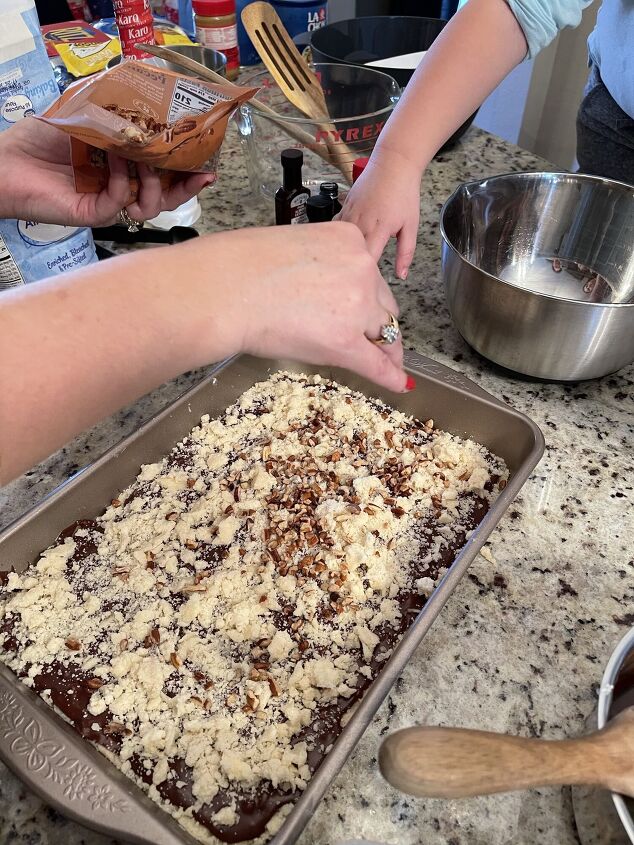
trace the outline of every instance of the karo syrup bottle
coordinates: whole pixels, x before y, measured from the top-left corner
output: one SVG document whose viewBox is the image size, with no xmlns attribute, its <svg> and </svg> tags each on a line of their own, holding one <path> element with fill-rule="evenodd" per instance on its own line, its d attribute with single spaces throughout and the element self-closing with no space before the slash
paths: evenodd
<svg viewBox="0 0 634 845">
<path fill-rule="evenodd" d="M 150 58 L 150 54 L 135 46 L 138 43 L 155 44 L 152 9 L 149 0 L 113 0 L 113 6 L 123 57 L 130 59 L 137 59 Z"/>
</svg>

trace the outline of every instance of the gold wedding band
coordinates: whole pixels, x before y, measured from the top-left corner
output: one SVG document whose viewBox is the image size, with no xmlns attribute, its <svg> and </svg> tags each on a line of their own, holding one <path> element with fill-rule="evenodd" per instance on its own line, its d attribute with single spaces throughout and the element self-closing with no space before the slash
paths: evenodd
<svg viewBox="0 0 634 845">
<path fill-rule="evenodd" d="M 118 218 L 121 224 L 127 226 L 128 232 L 134 233 L 139 231 L 144 227 L 144 222 L 135 220 L 131 218 L 125 206 L 118 214 Z"/>
<path fill-rule="evenodd" d="M 397 318 L 390 312 L 388 312 L 389 322 L 383 325 L 380 332 L 380 337 L 371 341 L 377 345 L 389 345 L 395 343 L 400 334 L 400 328 Z"/>
</svg>

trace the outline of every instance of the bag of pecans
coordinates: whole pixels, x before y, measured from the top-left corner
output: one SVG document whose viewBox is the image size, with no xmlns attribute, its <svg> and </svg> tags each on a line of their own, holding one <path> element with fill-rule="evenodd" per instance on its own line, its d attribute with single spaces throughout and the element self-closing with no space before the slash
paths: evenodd
<svg viewBox="0 0 634 845">
<path fill-rule="evenodd" d="M 215 172 L 220 149 L 229 119 L 236 108 L 255 94 L 259 89 L 217 85 L 162 69 L 142 61 L 124 61 L 120 65 L 69 87 L 40 118 L 70 135 L 76 191 L 93 193 L 106 187 L 108 176 L 107 151 L 114 152 L 131 162 L 130 172 L 133 202 L 138 188 L 134 162 L 142 162 L 160 170 L 163 187 L 168 187 L 179 179 L 181 172 Z"/>
</svg>

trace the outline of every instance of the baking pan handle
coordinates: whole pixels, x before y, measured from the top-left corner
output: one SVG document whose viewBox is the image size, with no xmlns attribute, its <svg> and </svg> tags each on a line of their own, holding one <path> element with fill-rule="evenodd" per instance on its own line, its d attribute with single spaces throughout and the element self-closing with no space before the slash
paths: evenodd
<svg viewBox="0 0 634 845">
<path fill-rule="evenodd" d="M 411 350 L 404 350 L 404 365 L 407 370 L 420 373 L 436 381 L 454 388 L 458 387 L 475 397 L 487 400 L 508 409 L 506 404 L 492 395 L 462 374 L 436 361 Z"/>
<path fill-rule="evenodd" d="M 21 684 L 4 665 L 0 670 L 0 757 L 15 774 L 47 803 L 51 804 L 63 814 L 82 824 L 139 845 L 195 845 L 194 840 L 144 796 L 149 806 L 144 807 L 130 800 L 137 787 L 124 775 L 117 771 L 107 781 L 100 769 L 104 762 L 94 757 L 99 753 L 63 723 L 57 726 L 42 718 L 41 708 L 49 708 L 35 694 Z"/>
</svg>

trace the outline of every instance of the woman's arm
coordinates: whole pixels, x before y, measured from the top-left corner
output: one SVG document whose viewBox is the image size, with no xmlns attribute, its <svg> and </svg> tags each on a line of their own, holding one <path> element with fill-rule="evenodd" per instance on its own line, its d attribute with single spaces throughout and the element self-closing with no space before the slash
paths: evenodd
<svg viewBox="0 0 634 845">
<path fill-rule="evenodd" d="M 241 351 L 350 368 L 396 392 L 407 389 L 407 377 L 402 369 L 402 344 L 378 347 L 366 338 L 378 337 L 388 311 L 397 312 L 396 304 L 355 226 L 329 225 L 245 230 L 200 238 L 178 246 L 141 251 L 53 279 L 5 292 L 0 296 L 0 483 L 4 483 L 68 441 L 73 435 L 177 374 Z"/>
<path fill-rule="evenodd" d="M 435 41 L 409 83 L 401 100 L 380 136 L 370 162 L 364 173 L 348 195 L 340 218 L 359 226 L 366 237 L 371 253 L 378 260 L 390 236 L 398 236 L 396 273 L 405 278 L 415 250 L 420 202 L 420 180 L 425 168 L 440 147 L 527 54 L 533 55 L 554 37 L 561 27 L 578 23 L 583 8 L 590 0 L 488 0 L 468 0 L 465 6 L 454 16 Z"/>
</svg>

